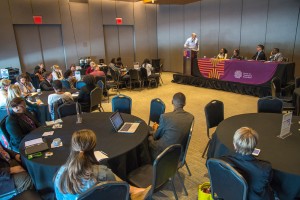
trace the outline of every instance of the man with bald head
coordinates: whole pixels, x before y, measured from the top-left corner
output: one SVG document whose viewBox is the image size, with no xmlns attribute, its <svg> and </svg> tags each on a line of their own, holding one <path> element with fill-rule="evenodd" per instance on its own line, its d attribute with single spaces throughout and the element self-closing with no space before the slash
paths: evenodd
<svg viewBox="0 0 300 200">
<path fill-rule="evenodd" d="M 161 115 L 158 128 L 156 132 L 150 135 L 148 139 L 149 141 L 150 152 L 153 160 L 163 151 L 169 146 L 175 144 L 181 144 L 184 148 L 187 141 L 188 136 L 194 117 L 193 115 L 183 110 L 183 108 L 186 104 L 186 98 L 183 93 L 179 92 L 174 95 L 172 102 L 175 111 Z"/>
<path fill-rule="evenodd" d="M 184 48 L 186 48 L 190 49 L 194 51 L 199 51 L 199 45 L 197 35 L 196 33 L 192 33 L 191 37 L 187 39 L 184 45 Z"/>
</svg>

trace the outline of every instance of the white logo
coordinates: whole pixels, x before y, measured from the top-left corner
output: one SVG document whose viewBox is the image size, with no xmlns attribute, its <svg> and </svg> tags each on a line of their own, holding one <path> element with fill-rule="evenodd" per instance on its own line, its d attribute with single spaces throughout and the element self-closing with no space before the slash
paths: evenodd
<svg viewBox="0 0 300 200">
<path fill-rule="evenodd" d="M 234 74 L 234 77 L 238 79 L 240 79 L 243 75 L 242 71 L 238 70 L 236 70 Z"/>
</svg>

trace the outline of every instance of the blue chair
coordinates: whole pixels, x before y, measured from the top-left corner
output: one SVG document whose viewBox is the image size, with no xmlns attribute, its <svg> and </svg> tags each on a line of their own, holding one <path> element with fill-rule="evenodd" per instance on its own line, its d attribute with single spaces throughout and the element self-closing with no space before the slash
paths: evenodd
<svg viewBox="0 0 300 200">
<path fill-rule="evenodd" d="M 275 97 L 263 97 L 265 98 L 260 98 L 257 103 L 258 109 L 258 113 L 282 113 L 283 108 L 283 104 L 282 100 L 279 99 Z"/>
<path fill-rule="evenodd" d="M 156 99 L 152 99 L 150 105 L 150 114 L 149 118 L 148 125 L 150 125 L 150 122 L 154 122 L 159 123 L 159 121 L 161 114 L 165 113 L 165 109 L 166 107 L 164 103 L 161 99 L 157 98 Z"/>
<path fill-rule="evenodd" d="M 214 196 L 214 199 L 220 199 L 241 200 L 246 200 L 247 198 L 248 186 L 246 181 L 238 171 L 237 171 L 227 163 L 224 161 L 217 159 L 212 158 L 207 161 L 208 172 L 209 174 L 211 185 L 211 193 L 213 198 Z"/>
<path fill-rule="evenodd" d="M 132 103 L 132 99 L 129 97 L 125 95 L 116 95 L 116 96 L 112 98 L 112 112 L 117 112 L 131 114 Z"/>
<path fill-rule="evenodd" d="M 124 182 L 118 182 L 111 181 L 107 182 L 103 182 L 99 183 L 86 191 L 79 196 L 78 199 L 79 200 L 92 200 L 99 199 L 124 200 L 128 200 L 129 198 L 129 187 L 128 183 Z"/>
<path fill-rule="evenodd" d="M 77 81 L 76 84 L 76 89 L 79 90 L 86 85 L 86 83 L 82 81 Z"/>
<path fill-rule="evenodd" d="M 71 89 L 71 86 L 69 81 L 67 80 L 61 80 L 62 84 L 62 87 L 66 89 Z"/>
<path fill-rule="evenodd" d="M 101 80 L 100 79 L 97 83 L 98 87 L 102 89 L 102 94 L 103 96 L 107 96 L 108 104 L 109 102 L 109 93 L 104 82 Z"/>
<path fill-rule="evenodd" d="M 6 148 L 11 149 L 11 147 L 9 143 L 10 143 L 10 136 L 6 129 L 6 120 L 7 116 L 3 118 L 0 123 L 0 139 L 2 146 Z"/>
</svg>

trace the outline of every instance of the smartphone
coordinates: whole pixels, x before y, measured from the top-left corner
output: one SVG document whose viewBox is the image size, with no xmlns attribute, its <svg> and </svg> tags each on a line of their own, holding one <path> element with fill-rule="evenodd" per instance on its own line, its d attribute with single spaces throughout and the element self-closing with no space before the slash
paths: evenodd
<svg viewBox="0 0 300 200">
<path fill-rule="evenodd" d="M 256 148 L 255 148 L 253 152 L 252 151 L 252 155 L 257 156 L 258 156 L 261 150 Z"/>
</svg>

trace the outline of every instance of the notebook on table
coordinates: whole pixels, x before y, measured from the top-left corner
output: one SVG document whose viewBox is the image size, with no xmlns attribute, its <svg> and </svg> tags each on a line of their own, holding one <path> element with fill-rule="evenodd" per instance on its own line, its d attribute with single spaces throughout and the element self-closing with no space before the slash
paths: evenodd
<svg viewBox="0 0 300 200">
<path fill-rule="evenodd" d="M 110 120 L 115 130 L 120 133 L 134 133 L 138 127 L 139 125 L 139 123 L 124 122 L 124 121 L 119 112 L 115 112 L 110 116 Z"/>
</svg>

